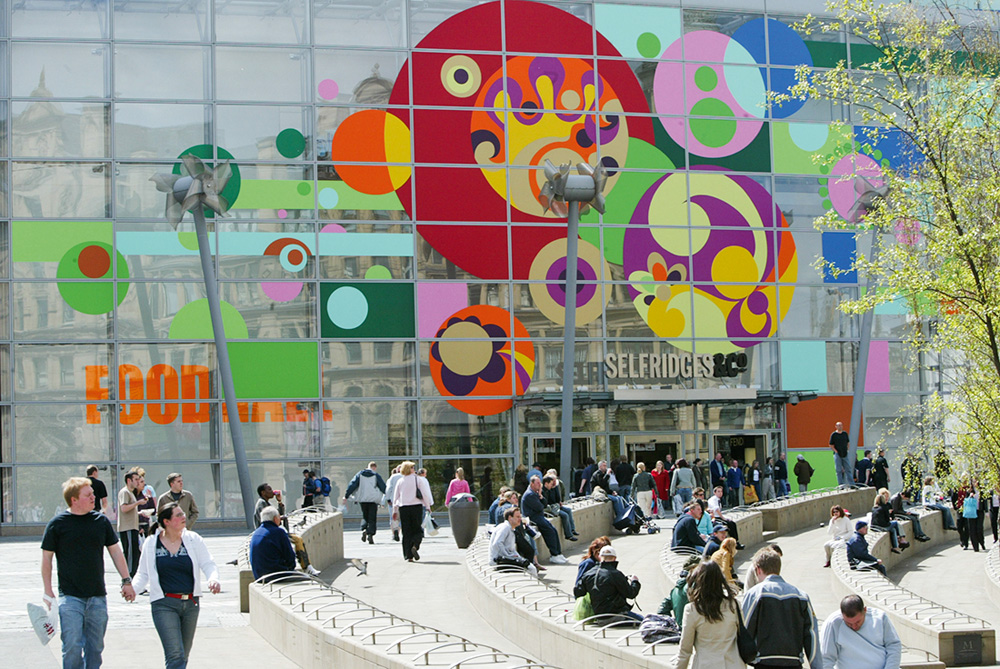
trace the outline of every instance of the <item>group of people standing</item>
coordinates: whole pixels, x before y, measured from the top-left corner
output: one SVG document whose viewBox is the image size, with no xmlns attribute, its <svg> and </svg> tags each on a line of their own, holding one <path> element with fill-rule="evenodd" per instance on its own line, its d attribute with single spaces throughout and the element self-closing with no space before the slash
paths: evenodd
<svg viewBox="0 0 1000 669">
<path fill-rule="evenodd" d="M 191 530 L 198 513 L 192 494 L 184 489 L 180 473 L 168 476 L 169 491 L 158 497 L 154 514 L 145 514 L 151 522 L 140 550 L 137 545 L 139 508 L 151 495 L 146 493 L 142 468 L 131 469 L 125 476 L 125 485 L 119 493 L 119 525 L 117 534 L 105 514 L 107 493 L 103 482 L 98 486 L 97 467 L 90 466 L 87 477 L 72 477 L 61 486 L 67 510 L 54 516 L 46 526 L 42 541 L 42 577 L 45 603 L 50 607 L 57 602 L 52 577 L 54 559 L 57 572 L 58 605 L 64 669 L 100 667 L 108 618 L 103 553 L 107 550 L 121 579 L 120 595 L 129 603 L 148 590 L 153 622 L 163 647 L 167 669 L 183 669 L 187 664 L 197 624 L 202 573 L 212 594 L 220 591 L 218 570 L 202 538 Z"/>
</svg>

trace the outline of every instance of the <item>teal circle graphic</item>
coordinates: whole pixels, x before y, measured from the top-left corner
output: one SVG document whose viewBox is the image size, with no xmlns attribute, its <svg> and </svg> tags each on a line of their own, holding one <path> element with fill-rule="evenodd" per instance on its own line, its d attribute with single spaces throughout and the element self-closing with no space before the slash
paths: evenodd
<svg viewBox="0 0 1000 669">
<path fill-rule="evenodd" d="M 369 307 L 367 299 L 361 291 L 352 286 L 343 286 L 331 292 L 326 305 L 327 313 L 331 321 L 335 326 L 347 330 L 355 329 L 364 323 L 368 315 Z"/>
<path fill-rule="evenodd" d="M 339 200 L 339 193 L 333 188 L 326 187 L 320 190 L 318 198 L 320 207 L 324 209 L 333 209 L 337 204 Z"/>
</svg>

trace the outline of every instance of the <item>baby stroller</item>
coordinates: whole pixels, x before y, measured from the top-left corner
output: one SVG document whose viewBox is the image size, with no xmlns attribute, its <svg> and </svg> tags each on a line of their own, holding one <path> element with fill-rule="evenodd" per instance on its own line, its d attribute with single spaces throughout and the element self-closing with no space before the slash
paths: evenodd
<svg viewBox="0 0 1000 669">
<path fill-rule="evenodd" d="M 651 534 L 658 532 L 659 528 L 648 519 L 645 516 L 640 508 L 637 504 L 629 504 L 620 516 L 614 520 L 613 525 L 616 529 L 624 531 L 627 534 L 637 534 L 644 529 Z"/>
</svg>

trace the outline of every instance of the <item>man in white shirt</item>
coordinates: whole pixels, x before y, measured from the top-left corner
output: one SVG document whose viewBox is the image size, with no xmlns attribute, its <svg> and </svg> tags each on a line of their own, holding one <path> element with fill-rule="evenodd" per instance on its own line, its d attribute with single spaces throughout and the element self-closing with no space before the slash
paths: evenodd
<svg viewBox="0 0 1000 669">
<path fill-rule="evenodd" d="M 513 505 L 504 512 L 504 522 L 497 525 L 493 531 L 490 546 L 490 556 L 492 564 L 501 565 L 510 565 L 524 568 L 535 577 L 539 574 L 533 563 L 519 554 L 516 549 L 515 528 L 521 524 L 521 510 Z"/>
<path fill-rule="evenodd" d="M 720 523 L 726 525 L 728 532 L 728 536 L 734 538 L 737 542 L 737 550 L 743 550 L 744 546 L 739 541 L 739 535 L 736 523 L 724 517 L 722 511 L 722 500 L 724 493 L 724 488 L 721 486 L 716 486 L 713 491 L 713 495 L 708 500 L 708 512 L 712 520 L 713 524 Z"/>
<path fill-rule="evenodd" d="M 825 669 L 899 669 L 901 661 L 901 642 L 887 614 L 880 610 L 866 607 L 858 595 L 849 595 L 840 602 L 840 610 L 832 614 L 825 622 L 822 633 L 821 648 Z"/>
</svg>

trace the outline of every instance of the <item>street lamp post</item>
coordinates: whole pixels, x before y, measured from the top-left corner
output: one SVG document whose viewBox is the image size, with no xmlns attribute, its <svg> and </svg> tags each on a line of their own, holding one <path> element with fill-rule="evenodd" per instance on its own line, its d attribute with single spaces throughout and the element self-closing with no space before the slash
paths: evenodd
<svg viewBox="0 0 1000 669">
<path fill-rule="evenodd" d="M 225 402 L 233 444 L 247 528 L 253 530 L 253 490 L 246 455 L 223 322 L 217 280 L 210 249 L 204 207 L 208 207 L 221 217 L 225 215 L 230 205 L 221 194 L 233 172 L 228 161 L 222 162 L 209 172 L 200 159 L 188 153 L 181 158 L 188 175 L 158 174 L 152 177 L 159 191 L 167 193 L 166 214 L 168 221 L 176 229 L 187 210 L 193 213 L 199 250 Z"/>
<path fill-rule="evenodd" d="M 546 211 L 551 210 L 558 216 L 567 216 L 567 241 L 563 356 L 560 476 L 572 487 L 572 436 L 575 357 L 575 328 L 577 300 L 578 240 L 579 217 L 592 207 L 603 215 L 605 211 L 605 202 L 602 193 L 607 177 L 603 165 L 599 165 L 596 171 L 585 162 L 577 165 L 577 174 L 571 174 L 570 164 L 565 164 L 557 168 L 546 159 L 544 171 L 547 180 L 542 189 L 540 199 Z"/>
</svg>

